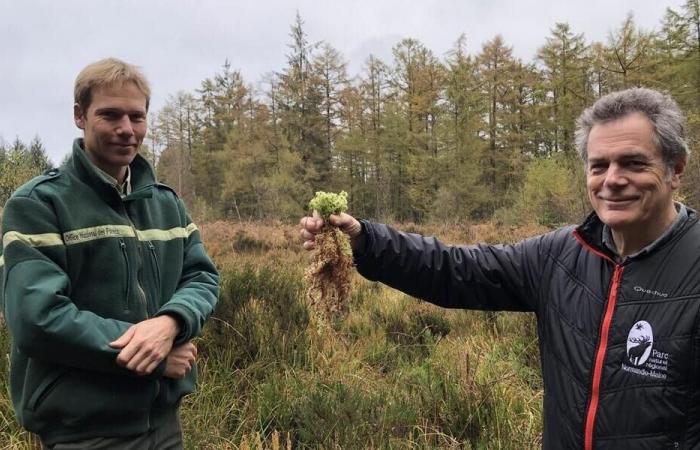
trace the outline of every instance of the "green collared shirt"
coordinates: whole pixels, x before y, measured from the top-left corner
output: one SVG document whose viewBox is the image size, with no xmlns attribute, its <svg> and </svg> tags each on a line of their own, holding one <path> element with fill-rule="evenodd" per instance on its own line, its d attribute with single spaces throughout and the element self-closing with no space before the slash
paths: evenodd
<svg viewBox="0 0 700 450">
<path fill-rule="evenodd" d="M 124 197 L 132 192 L 131 185 L 131 172 L 129 167 L 127 165 L 126 171 L 125 178 L 124 182 L 120 185 L 116 179 L 102 170 L 98 167 L 93 164 L 97 171 L 104 180 L 108 183 L 114 186 L 119 192 L 122 197 Z"/>
</svg>

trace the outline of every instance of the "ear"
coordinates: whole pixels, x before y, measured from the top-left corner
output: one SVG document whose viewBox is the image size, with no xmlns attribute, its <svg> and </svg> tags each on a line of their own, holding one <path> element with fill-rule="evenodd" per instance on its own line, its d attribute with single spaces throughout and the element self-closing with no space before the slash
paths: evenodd
<svg viewBox="0 0 700 450">
<path fill-rule="evenodd" d="M 85 115 L 80 106 L 78 103 L 74 103 L 74 121 L 77 127 L 80 129 L 84 130 L 85 128 Z"/>
<path fill-rule="evenodd" d="M 680 187 L 680 182 L 686 166 L 687 162 L 687 158 L 685 157 L 678 160 L 675 164 L 672 170 L 671 177 L 671 185 L 672 189 L 676 189 Z"/>
</svg>

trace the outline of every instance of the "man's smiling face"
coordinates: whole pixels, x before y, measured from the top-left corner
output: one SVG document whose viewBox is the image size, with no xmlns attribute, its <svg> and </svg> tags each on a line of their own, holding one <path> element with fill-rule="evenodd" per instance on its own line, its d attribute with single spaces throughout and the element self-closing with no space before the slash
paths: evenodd
<svg viewBox="0 0 700 450">
<path fill-rule="evenodd" d="M 118 180 L 136 155 L 147 131 L 147 98 L 133 82 L 116 86 L 97 87 L 92 94 L 92 100 L 86 112 L 82 110 L 78 104 L 74 105 L 76 126 L 84 130 L 84 143 L 86 153 L 95 165 Z"/>
<path fill-rule="evenodd" d="M 588 138 L 586 175 L 589 199 L 599 218 L 613 230 L 621 232 L 654 229 L 667 223 L 669 214 L 673 214 L 673 204 L 672 193 L 680 185 L 680 177 L 684 166 L 683 161 L 670 170 L 664 159 L 654 137 L 654 124 L 642 113 L 631 113 L 619 119 L 594 125 Z"/>
</svg>

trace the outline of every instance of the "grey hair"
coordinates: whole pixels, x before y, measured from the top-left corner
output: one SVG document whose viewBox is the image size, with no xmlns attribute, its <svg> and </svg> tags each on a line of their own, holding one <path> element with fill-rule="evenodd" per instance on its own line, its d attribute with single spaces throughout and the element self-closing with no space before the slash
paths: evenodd
<svg viewBox="0 0 700 450">
<path fill-rule="evenodd" d="M 587 147 L 590 132 L 594 125 L 620 119 L 630 114 L 637 112 L 644 114 L 654 125 L 654 138 L 665 162 L 670 170 L 681 160 L 687 160 L 690 153 L 686 139 L 685 126 L 685 119 L 677 103 L 669 95 L 653 90 L 645 88 L 632 88 L 608 94 L 600 98 L 590 107 L 583 111 L 576 122 L 575 142 L 578 152 L 587 166 Z"/>
</svg>

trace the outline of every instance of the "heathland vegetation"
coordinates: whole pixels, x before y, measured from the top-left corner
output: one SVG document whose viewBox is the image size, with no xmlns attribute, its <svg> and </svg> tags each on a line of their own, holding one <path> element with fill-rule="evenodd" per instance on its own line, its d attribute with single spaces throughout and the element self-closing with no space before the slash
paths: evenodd
<svg viewBox="0 0 700 450">
<path fill-rule="evenodd" d="M 534 449 L 540 446 L 542 389 L 534 318 L 526 314 L 490 314 L 437 308 L 355 276 L 348 315 L 344 320 L 328 324 L 315 322 L 306 298 L 302 275 L 310 259 L 299 247 L 295 227 L 217 222 L 201 225 L 206 245 L 224 275 L 221 302 L 198 342 L 199 391 L 184 400 L 182 413 L 187 449 L 288 448 L 335 448 L 344 449 L 385 448 Z M 448 242 L 509 241 L 544 231 L 543 227 L 498 228 L 492 225 L 422 227 L 417 225 L 404 225 L 407 230 L 444 236 Z M 0 448 L 30 449 L 32 439 L 16 425 L 8 395 L 8 337 L 6 327 L 0 328 Z"/>
<path fill-rule="evenodd" d="M 223 274 L 220 304 L 198 343 L 200 390 L 183 401 L 182 415 L 188 449 L 301 448 L 418 448 L 527 449 L 540 447 L 542 388 L 534 318 L 525 314 L 442 310 L 353 275 L 349 312 L 342 321 L 316 323 L 307 301 L 304 271 L 310 260 L 300 247 L 294 225 L 314 191 L 348 191 L 351 214 L 396 223 L 401 229 L 437 235 L 452 243 L 507 242 L 544 231 L 558 224 L 579 221 L 588 210 L 581 167 L 573 143 L 574 121 L 583 108 L 605 93 L 630 86 L 646 86 L 671 92 L 686 113 L 691 143 L 700 139 L 700 0 L 688 0 L 680 9 L 668 9 L 657 30 L 640 30 L 629 15 L 605 42 L 589 42 L 565 23 L 556 23 L 533 62 L 516 59 L 499 35 L 470 52 L 466 36 L 459 37 L 451 51 L 441 59 L 417 40 L 405 38 L 394 45 L 392 62 L 369 56 L 360 75 L 349 76 L 342 56 L 328 43 L 310 43 L 299 17 L 291 27 L 287 65 L 252 86 L 228 62 L 194 92 L 173 94 L 165 107 L 149 116 L 150 130 L 143 153 L 156 166 L 159 178 L 176 189 L 186 201 L 203 233 L 208 250 Z M 0 142 L 0 205 L 21 182 L 49 165 L 39 137 L 30 144 Z M 6 327 L 0 325 L 0 448 L 31 449 L 32 438 L 17 426 L 8 395 L 9 338 Z M 692 157 L 680 195 L 691 207 L 700 207 L 700 158 Z"/>
</svg>

